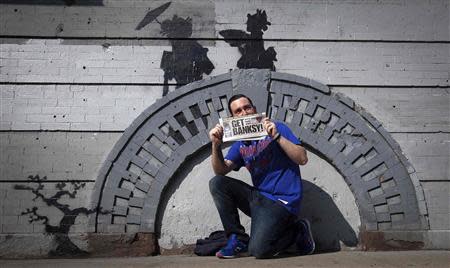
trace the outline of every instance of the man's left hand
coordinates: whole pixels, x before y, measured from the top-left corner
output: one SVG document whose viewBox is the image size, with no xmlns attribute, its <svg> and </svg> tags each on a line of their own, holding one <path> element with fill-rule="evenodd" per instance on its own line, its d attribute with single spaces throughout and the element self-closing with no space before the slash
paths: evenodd
<svg viewBox="0 0 450 268">
<path fill-rule="evenodd" d="M 265 117 L 263 120 L 263 126 L 266 131 L 267 131 L 268 135 L 272 138 L 274 138 L 278 132 L 276 127 L 275 123 L 270 120 L 269 118 Z"/>
</svg>

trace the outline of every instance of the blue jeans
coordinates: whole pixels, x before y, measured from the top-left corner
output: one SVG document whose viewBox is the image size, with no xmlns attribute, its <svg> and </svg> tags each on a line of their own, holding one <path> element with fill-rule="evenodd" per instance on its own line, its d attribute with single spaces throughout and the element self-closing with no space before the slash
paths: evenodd
<svg viewBox="0 0 450 268">
<path fill-rule="evenodd" d="M 225 176 L 217 175 L 210 180 L 209 185 L 214 202 L 217 208 L 225 231 L 228 236 L 233 233 L 237 234 L 238 239 L 249 244 L 249 253 L 257 258 L 269 258 L 289 247 L 295 241 L 298 230 L 296 223 L 296 216 L 290 213 L 280 202 L 274 201 L 264 196 L 255 188 L 241 181 Z M 238 209 L 250 217 L 251 217 L 251 236 L 246 235 L 244 227 L 240 224 Z"/>
</svg>

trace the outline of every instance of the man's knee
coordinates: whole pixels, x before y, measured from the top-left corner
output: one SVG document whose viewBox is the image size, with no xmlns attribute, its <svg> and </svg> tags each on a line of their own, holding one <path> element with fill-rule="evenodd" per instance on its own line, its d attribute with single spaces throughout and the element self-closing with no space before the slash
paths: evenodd
<svg viewBox="0 0 450 268">
<path fill-rule="evenodd" d="M 209 182 L 209 188 L 211 193 L 213 193 L 217 192 L 217 190 L 223 189 L 224 180 L 228 179 L 225 177 L 227 176 L 219 175 L 215 175 Z"/>
<path fill-rule="evenodd" d="M 250 249 L 249 250 L 251 255 L 255 257 L 257 259 L 264 259 L 271 258 L 273 257 L 275 253 L 272 248 L 268 247 L 265 245 L 250 245 Z"/>
<path fill-rule="evenodd" d="M 277 253 L 276 250 L 277 250 L 275 245 L 277 240 L 273 235 L 272 231 L 266 228 L 261 229 L 261 228 L 252 229 L 252 232 L 249 245 L 249 253 L 257 259 L 264 259 L 271 258 Z"/>
</svg>

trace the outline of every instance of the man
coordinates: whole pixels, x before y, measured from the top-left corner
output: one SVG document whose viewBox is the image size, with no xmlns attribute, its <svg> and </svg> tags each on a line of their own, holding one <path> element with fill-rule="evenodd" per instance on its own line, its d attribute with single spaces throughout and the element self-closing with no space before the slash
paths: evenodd
<svg viewBox="0 0 450 268">
<path fill-rule="evenodd" d="M 309 222 L 305 220 L 296 220 L 302 195 L 299 165 L 305 165 L 308 161 L 305 149 L 301 146 L 299 141 L 285 124 L 264 118 L 263 126 L 269 135 L 264 139 L 257 141 L 237 141 L 231 147 L 226 157 L 223 157 L 221 149 L 223 129 L 218 123 L 209 133 L 212 144 L 212 166 L 216 176 L 212 178 L 209 185 L 212 196 L 218 211 L 228 239 L 227 245 L 215 254 L 220 258 L 232 258 L 249 253 L 257 258 L 270 258 L 286 249 L 295 242 L 301 254 L 311 254 L 314 250 L 315 246 L 310 229 Z M 231 97 L 227 106 L 234 117 L 249 115 L 257 113 L 256 108 L 247 96 L 239 94 Z M 226 176 L 231 170 L 238 170 L 242 165 L 248 169 L 252 178 L 253 186 Z M 239 220 L 238 209 L 252 218 L 251 225 L 251 237 L 247 235 Z"/>
</svg>

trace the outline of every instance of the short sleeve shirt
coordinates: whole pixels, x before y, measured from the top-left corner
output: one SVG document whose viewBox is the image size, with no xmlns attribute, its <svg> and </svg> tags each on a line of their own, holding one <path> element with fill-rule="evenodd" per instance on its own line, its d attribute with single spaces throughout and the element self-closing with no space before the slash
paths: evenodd
<svg viewBox="0 0 450 268">
<path fill-rule="evenodd" d="M 225 158 L 231 161 L 237 166 L 237 170 L 244 165 L 250 173 L 254 187 L 258 189 L 263 195 L 275 201 L 280 202 L 285 206 L 288 211 L 294 214 L 298 214 L 299 209 L 302 196 L 302 186 L 299 166 L 289 158 L 277 142 L 274 142 L 268 135 L 265 139 L 256 141 L 238 141 L 233 143 Z M 295 144 L 300 145 L 301 141 L 292 132 L 286 125 L 280 122 L 275 122 L 278 132 L 283 137 Z"/>
</svg>

